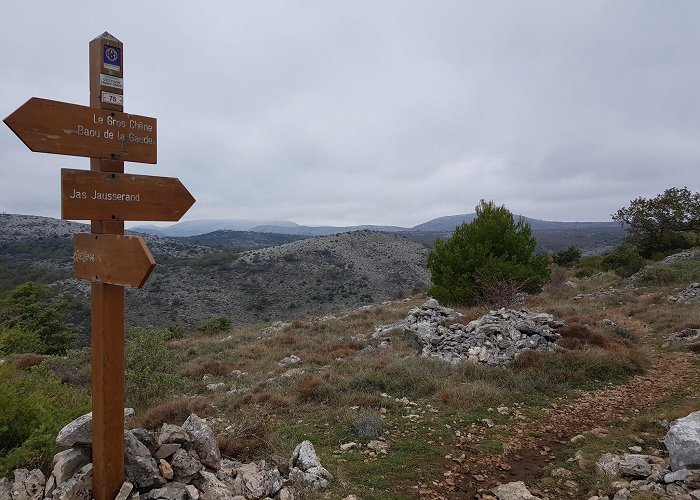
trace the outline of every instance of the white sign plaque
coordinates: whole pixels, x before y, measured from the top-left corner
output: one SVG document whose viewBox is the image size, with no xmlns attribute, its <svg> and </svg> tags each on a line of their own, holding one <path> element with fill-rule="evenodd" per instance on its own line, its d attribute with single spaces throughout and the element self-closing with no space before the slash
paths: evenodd
<svg viewBox="0 0 700 500">
<path fill-rule="evenodd" d="M 103 103 L 112 104 L 116 105 L 123 106 L 123 95 L 104 91 L 101 91 L 101 102 Z"/>
<path fill-rule="evenodd" d="M 116 88 L 123 89 L 123 78 L 109 75 L 105 74 L 100 74 L 100 85 L 104 86 L 108 86 Z"/>
</svg>

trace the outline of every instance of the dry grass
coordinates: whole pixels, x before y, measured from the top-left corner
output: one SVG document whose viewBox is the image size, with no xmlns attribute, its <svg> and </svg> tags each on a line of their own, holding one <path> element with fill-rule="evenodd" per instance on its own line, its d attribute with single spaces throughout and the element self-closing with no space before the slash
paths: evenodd
<svg viewBox="0 0 700 500">
<path fill-rule="evenodd" d="M 232 425 L 224 433 L 217 436 L 217 442 L 223 455 L 241 461 L 246 461 L 254 459 L 269 452 L 272 442 L 277 439 L 265 420 L 248 418 L 242 421 Z"/>
<path fill-rule="evenodd" d="M 214 409 L 209 402 L 207 398 L 201 397 L 194 398 L 181 398 L 159 404 L 144 411 L 136 415 L 130 423 L 130 428 L 136 428 L 157 429 L 164 423 L 174 423 L 178 425 L 185 421 L 191 413 L 195 413 L 201 417 L 206 417 L 214 414 Z"/>
<path fill-rule="evenodd" d="M 46 358 L 46 356 L 38 354 L 32 353 L 23 353 L 21 354 L 15 354 L 5 357 L 6 361 L 17 368 L 23 370 L 27 370 L 34 366 L 41 364 Z"/>
<path fill-rule="evenodd" d="M 600 333 L 591 330 L 587 324 L 577 322 L 572 324 L 568 324 L 564 327 L 558 329 L 557 332 L 562 336 L 557 343 L 563 347 L 570 349 L 582 349 L 593 346 L 606 350 L 618 352 L 626 347 L 610 339 L 606 336 Z"/>
<path fill-rule="evenodd" d="M 259 407 L 263 406 L 269 408 L 287 408 L 292 404 L 289 398 L 286 397 L 277 393 L 265 391 L 266 392 L 255 392 L 244 395 L 235 399 L 230 405 L 232 409 L 238 409 L 246 405 Z"/>
<path fill-rule="evenodd" d="M 234 366 L 230 363 L 214 359 L 204 357 L 199 357 L 184 365 L 179 373 L 184 376 L 195 379 L 200 379 L 205 375 L 224 376 L 228 375 L 234 370 Z"/>
</svg>

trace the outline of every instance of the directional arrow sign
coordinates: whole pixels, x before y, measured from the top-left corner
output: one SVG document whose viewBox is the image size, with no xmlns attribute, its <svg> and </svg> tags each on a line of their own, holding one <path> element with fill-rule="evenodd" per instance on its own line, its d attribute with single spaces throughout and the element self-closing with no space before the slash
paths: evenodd
<svg viewBox="0 0 700 500">
<path fill-rule="evenodd" d="M 33 97 L 3 121 L 32 151 L 105 159 L 157 164 L 156 129 L 156 119 L 114 111 L 106 110 Z"/>
<path fill-rule="evenodd" d="M 139 288 L 143 286 L 156 264 L 154 259 L 142 238 L 138 236 L 128 236 L 108 234 L 76 233 L 74 237 L 74 250 L 73 269 L 75 277 L 90 281 Z"/>
<path fill-rule="evenodd" d="M 61 169 L 62 218 L 73 220 L 121 220 L 178 221 L 196 201 L 177 178 L 138 175 L 67 169 Z"/>
</svg>

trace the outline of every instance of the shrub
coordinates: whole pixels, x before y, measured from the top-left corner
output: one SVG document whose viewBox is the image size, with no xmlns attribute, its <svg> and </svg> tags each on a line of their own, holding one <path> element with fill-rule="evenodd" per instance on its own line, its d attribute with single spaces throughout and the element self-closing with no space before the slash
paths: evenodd
<svg viewBox="0 0 700 500">
<path fill-rule="evenodd" d="M 10 328 L 0 333 L 0 352 L 9 353 L 45 353 L 47 350 L 47 346 L 42 340 L 37 332 L 24 330 L 19 328 Z"/>
<path fill-rule="evenodd" d="M 669 266 L 661 265 L 656 265 L 651 267 L 641 270 L 636 278 L 636 282 L 640 284 L 649 286 L 658 285 L 669 285 L 682 281 L 682 274 L 677 270 Z"/>
<path fill-rule="evenodd" d="M 21 467 L 46 469 L 50 464 L 57 447 L 55 440 L 58 431 L 66 424 L 75 418 L 89 411 L 90 401 L 87 391 L 81 390 L 62 384 L 47 370 L 40 366 L 34 367 L 28 372 L 19 372 L 12 366 L 0 365 L 0 454 L 0 477 L 7 475 L 13 469 Z"/>
<path fill-rule="evenodd" d="M 581 258 L 581 253 L 579 249 L 575 246 L 571 246 L 564 250 L 560 251 L 555 254 L 553 258 L 556 265 L 567 267 L 571 267 L 577 263 L 578 263 Z"/>
<path fill-rule="evenodd" d="M 433 284 L 429 292 L 439 301 L 452 304 L 474 304 L 481 300 L 488 284 L 502 283 L 519 287 L 524 291 L 532 293 L 540 291 L 549 278 L 546 255 L 534 255 L 536 241 L 532 236 L 530 226 L 521 218 L 515 223 L 512 213 L 503 206 L 497 206 L 492 202 L 482 201 L 476 208 L 477 217 L 470 223 L 465 223 L 457 227 L 451 237 L 445 241 L 438 240 L 428 257 L 428 267 L 431 272 Z"/>
<path fill-rule="evenodd" d="M 623 277 L 628 277 L 641 269 L 644 265 L 644 259 L 635 248 L 625 245 L 621 245 L 611 252 L 603 255 L 601 262 L 602 269 L 606 271 L 613 271 L 617 274 Z"/>
<path fill-rule="evenodd" d="M 230 374 L 234 368 L 230 363 L 208 358 L 196 358 L 183 367 L 179 373 L 184 376 L 191 378 L 199 379 L 206 374 L 217 376 L 225 376 Z"/>
<path fill-rule="evenodd" d="M 227 331 L 231 329 L 231 322 L 229 318 L 224 316 L 222 316 L 213 319 L 204 324 L 197 328 L 198 332 L 211 335 Z"/>
<path fill-rule="evenodd" d="M 35 349 L 38 354 L 65 354 L 75 343 L 77 336 L 78 328 L 66 321 L 68 302 L 64 300 L 56 301 L 52 298 L 51 292 L 47 287 L 34 283 L 27 283 L 18 287 L 0 299 L 0 331 L 3 335 L 0 339 L 0 349 L 7 353 L 20 352 L 32 352 L 25 349 Z M 9 349 L 21 349 L 13 351 Z"/>
<path fill-rule="evenodd" d="M 227 429 L 226 433 L 218 436 L 217 441 L 219 447 L 223 455 L 229 457 L 242 461 L 254 460 L 262 454 L 266 453 L 271 447 L 271 442 L 273 438 L 273 434 L 268 424 L 260 419 L 253 419 L 249 418 L 231 425 Z"/>
<path fill-rule="evenodd" d="M 171 372 L 179 364 L 179 356 L 167 348 L 165 341 L 171 335 L 167 330 L 152 328 L 134 328 L 130 330 L 128 339 L 126 343 L 126 367 L 125 371 L 126 395 L 128 403 L 138 408 L 147 406 L 156 402 L 183 388 L 185 384 L 183 378 Z"/>
<path fill-rule="evenodd" d="M 26 370 L 34 366 L 40 365 L 46 358 L 46 356 L 32 353 L 25 353 L 21 354 L 17 354 L 13 355 L 7 357 L 7 362 L 11 364 L 17 368 L 22 370 Z"/>
<path fill-rule="evenodd" d="M 648 258 L 655 253 L 662 253 L 672 250 L 688 248 L 698 243 L 700 236 L 700 192 L 693 193 L 685 187 L 680 189 L 674 187 L 667 190 L 653 198 L 648 199 L 640 197 L 631 201 L 629 206 L 620 209 L 612 215 L 613 219 L 629 225 L 628 232 L 628 241 L 639 248 L 642 255 Z"/>
<path fill-rule="evenodd" d="M 334 398 L 336 394 L 333 388 L 317 375 L 311 374 L 305 374 L 298 382 L 296 388 L 300 400 L 305 402 L 314 401 L 320 402 L 330 400 Z"/>
<path fill-rule="evenodd" d="M 383 434 L 385 426 L 380 414 L 378 412 L 371 410 L 364 410 L 354 422 L 353 425 L 355 431 L 360 438 L 369 439 L 375 438 Z"/>
<path fill-rule="evenodd" d="M 135 428 L 140 427 L 154 430 L 159 428 L 164 423 L 174 423 L 181 424 L 188 418 L 190 414 L 194 413 L 203 418 L 213 414 L 214 409 L 204 397 L 197 397 L 195 398 L 180 398 L 170 401 L 161 403 L 137 414 L 130 424 L 130 428 Z"/>
</svg>

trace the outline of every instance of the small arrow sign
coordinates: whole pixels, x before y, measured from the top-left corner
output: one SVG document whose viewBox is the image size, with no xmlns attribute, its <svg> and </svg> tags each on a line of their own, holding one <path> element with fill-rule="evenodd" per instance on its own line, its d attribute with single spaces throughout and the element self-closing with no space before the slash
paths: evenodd
<svg viewBox="0 0 700 500">
<path fill-rule="evenodd" d="M 72 220 L 119 220 L 178 221 L 196 201 L 178 178 L 174 178 L 68 169 L 61 169 L 61 218 Z"/>
<path fill-rule="evenodd" d="M 142 237 L 107 234 L 78 233 L 74 235 L 74 248 L 73 269 L 75 277 L 90 281 L 139 288 L 143 286 L 156 264 Z"/>
<path fill-rule="evenodd" d="M 156 119 L 114 111 L 83 106 L 33 97 L 3 121 L 32 151 L 123 161 L 127 161 L 157 164 Z"/>
</svg>

